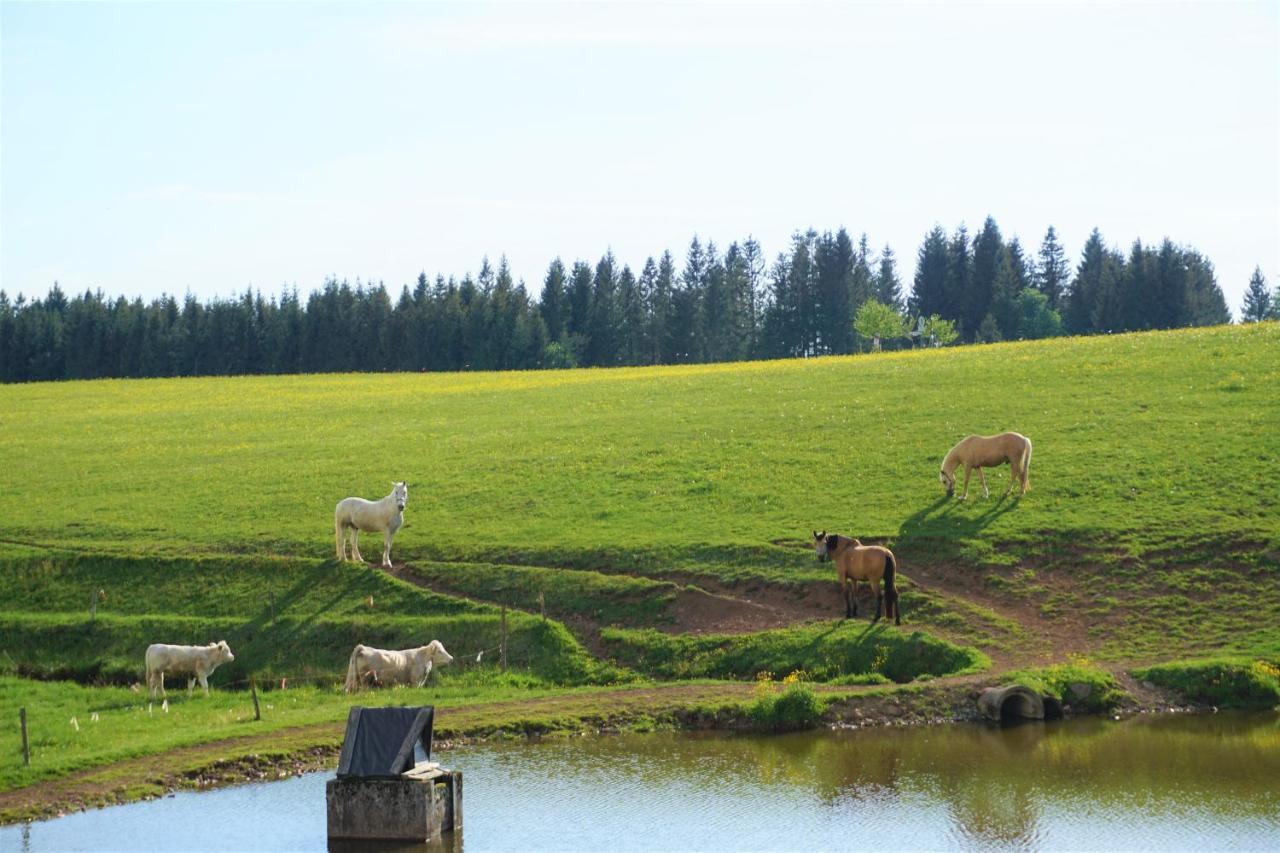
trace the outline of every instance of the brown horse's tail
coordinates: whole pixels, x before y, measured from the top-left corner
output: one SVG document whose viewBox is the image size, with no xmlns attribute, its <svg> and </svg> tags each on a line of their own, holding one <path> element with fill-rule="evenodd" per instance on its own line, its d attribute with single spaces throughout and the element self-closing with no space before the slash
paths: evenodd
<svg viewBox="0 0 1280 853">
<path fill-rule="evenodd" d="M 886 551 L 884 577 L 886 610 L 885 614 L 886 618 L 894 618 L 896 623 L 900 625 L 900 617 L 899 596 L 896 584 L 896 562 L 892 552 Z"/>
</svg>

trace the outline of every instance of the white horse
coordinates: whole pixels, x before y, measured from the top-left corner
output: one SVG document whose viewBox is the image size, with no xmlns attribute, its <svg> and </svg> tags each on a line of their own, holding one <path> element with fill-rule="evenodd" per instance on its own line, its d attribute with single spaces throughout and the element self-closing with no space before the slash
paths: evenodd
<svg viewBox="0 0 1280 853">
<path fill-rule="evenodd" d="M 358 549 L 358 537 L 360 532 L 382 532 L 384 536 L 383 566 L 391 567 L 390 551 L 393 536 L 403 523 L 403 512 L 407 499 L 407 484 L 403 482 L 393 483 L 393 491 L 379 501 L 370 501 L 357 497 L 347 497 L 336 504 L 334 521 L 337 558 L 341 561 L 346 560 L 346 531 L 351 530 L 351 557 L 353 561 L 365 562 Z"/>
</svg>

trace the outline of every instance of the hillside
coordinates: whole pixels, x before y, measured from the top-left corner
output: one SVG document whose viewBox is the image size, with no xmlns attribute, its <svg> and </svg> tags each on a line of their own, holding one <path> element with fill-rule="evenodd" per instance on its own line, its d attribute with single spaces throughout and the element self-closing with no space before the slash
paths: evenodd
<svg viewBox="0 0 1280 853">
<path fill-rule="evenodd" d="M 892 544 L 904 564 L 909 620 L 995 651 L 1067 644 L 1117 659 L 1155 659 L 1172 651 L 1275 649 L 1280 596 L 1274 583 L 1280 526 L 1272 473 L 1280 460 L 1280 326 L 1259 325 L 811 360 L 661 368 L 489 374 L 365 375 L 81 382 L 2 387 L 5 441 L 0 453 L 0 537 L 12 543 L 132 557 L 247 554 L 325 559 L 332 553 L 331 506 L 348 493 L 379 497 L 395 478 L 410 482 L 410 501 L 394 557 L 414 567 L 411 579 L 448 592 L 536 611 L 539 592 L 554 615 L 587 625 L 658 626 L 670 631 L 751 631 L 839 613 L 827 567 L 813 562 L 808 531 L 819 527 Z M 966 504 L 943 499 L 936 475 L 942 455 L 960 436 L 1010 428 L 1034 440 L 1030 495 L 1002 501 L 1003 473 L 994 473 L 992 499 L 982 500 L 976 481 Z"/>
</svg>

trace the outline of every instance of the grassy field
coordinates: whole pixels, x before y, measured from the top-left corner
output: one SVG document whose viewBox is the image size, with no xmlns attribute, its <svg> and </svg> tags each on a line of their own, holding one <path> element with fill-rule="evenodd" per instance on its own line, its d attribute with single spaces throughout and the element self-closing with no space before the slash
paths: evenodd
<svg viewBox="0 0 1280 853">
<path fill-rule="evenodd" d="M 98 704 L 142 708 L 132 690 L 146 643 L 229 640 L 238 658 L 211 679 L 221 692 L 199 714 L 225 714 L 233 731 L 247 679 L 295 678 L 318 717 L 299 709 L 288 726 L 339 720 L 347 698 L 332 691 L 355 641 L 398 648 L 437 638 L 462 656 L 486 649 L 486 663 L 441 674 L 433 702 L 500 702 L 508 695 L 693 677 L 752 679 L 755 672 L 804 668 L 815 678 L 847 682 L 1055 664 L 1084 653 L 1116 673 L 1181 657 L 1219 656 L 1267 685 L 1280 650 L 1280 348 L 1280 324 L 1270 324 L 785 362 L 510 374 L 353 375 L 82 382 L 0 387 L 0 712 L 48 702 L 69 719 Z M 898 553 L 903 589 L 903 629 L 836 623 L 841 610 L 829 566 L 814 561 L 809 532 L 817 527 L 887 543 Z M 966 433 L 1025 432 L 1035 443 L 1028 496 L 1001 500 L 1008 469 L 995 471 L 989 501 L 974 481 L 967 503 L 944 500 L 936 473 L 945 451 Z M 378 498 L 399 478 L 410 484 L 406 523 L 395 541 L 396 575 L 333 561 L 332 505 L 351 493 Z M 102 727 L 102 749 L 72 750 L 32 776 L 0 775 L 0 789 L 133 754 L 161 751 L 215 729 L 204 716 L 181 736 Z M 503 604 L 508 606 L 512 676 L 489 683 Z M 1219 671 L 1201 668 L 1194 676 L 1158 670 L 1151 676 L 1192 692 Z M 18 675 L 102 684 L 73 696 Z"/>
<path fill-rule="evenodd" d="M 246 552 L 322 557 L 333 553 L 332 505 L 348 493 L 380 498 L 396 478 L 411 484 L 406 523 L 397 540 L 397 556 L 583 567 L 681 564 L 723 551 L 723 561 L 772 576 L 785 571 L 766 546 L 805 538 L 813 527 L 895 539 L 913 553 L 936 547 L 981 559 L 1015 560 L 995 543 L 1080 543 L 1142 553 L 1194 543 L 1245 539 L 1273 549 L 1280 535 L 1279 496 L 1266 472 L 1280 462 L 1280 325 L 1249 326 L 795 361 L 660 368 L 492 374 L 322 376 L 81 382 L 1 387 L 0 533 L 9 539 L 129 553 Z M 1033 438 L 1032 500 L 943 505 L 936 473 L 945 451 L 964 434 L 1016 429 Z"/>
</svg>

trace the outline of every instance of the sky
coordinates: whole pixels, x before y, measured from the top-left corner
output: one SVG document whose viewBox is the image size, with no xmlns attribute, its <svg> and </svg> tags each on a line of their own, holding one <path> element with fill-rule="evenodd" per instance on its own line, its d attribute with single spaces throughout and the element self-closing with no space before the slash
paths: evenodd
<svg viewBox="0 0 1280 853">
<path fill-rule="evenodd" d="M 773 258 L 799 229 L 846 229 L 895 250 L 906 283 L 922 238 L 935 224 L 977 232 L 987 215 L 1033 250 L 1053 224 L 1074 267 L 1093 227 L 1118 248 L 1168 237 L 1209 256 L 1234 313 L 1255 265 L 1273 287 L 1280 278 L 1280 6 L 1275 2 L 1163 3 L 390 3 L 20 3 L 0 0 L 0 288 L 39 297 L 51 286 L 149 299 L 164 293 L 226 298 L 245 289 L 313 291 L 327 278 L 384 282 L 394 295 L 421 272 L 461 275 L 503 255 L 536 296 L 551 258 L 595 260 L 608 250 L 635 269 L 667 248 L 680 260 L 694 234 L 721 247 L 752 234 Z"/>
</svg>

